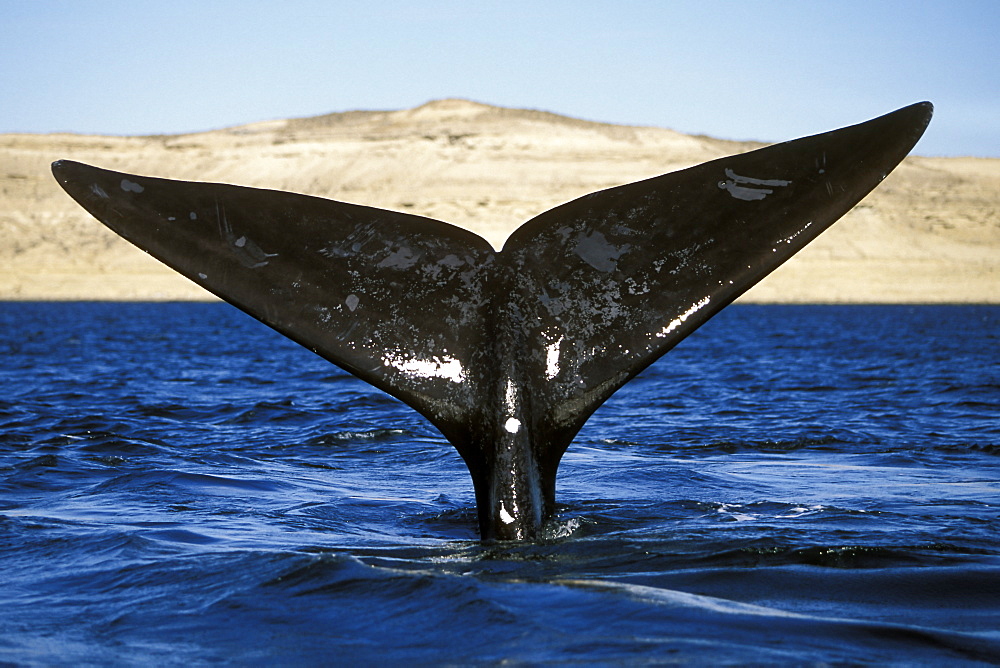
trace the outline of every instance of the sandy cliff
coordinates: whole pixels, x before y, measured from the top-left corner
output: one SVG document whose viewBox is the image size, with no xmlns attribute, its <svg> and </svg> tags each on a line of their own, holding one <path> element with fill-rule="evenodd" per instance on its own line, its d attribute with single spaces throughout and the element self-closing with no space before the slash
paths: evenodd
<svg viewBox="0 0 1000 668">
<path fill-rule="evenodd" d="M 120 171 L 180 179 L 217 181 L 300 192 L 424 215 L 467 227 L 499 246 L 513 229 L 537 213 L 591 191 L 645 178 L 758 146 L 680 134 L 666 129 L 598 124 L 535 111 L 499 108 L 460 100 L 444 100 L 403 111 L 363 111 L 261 123 L 190 135 L 139 137 L 56 135 L 0 135 L 0 299 L 199 299 L 211 296 L 106 230 L 68 198 L 50 177 L 49 163 L 64 157 Z M 839 223 L 745 296 L 744 301 L 823 302 L 998 302 L 1000 294 L 1000 159 L 911 157 Z"/>
</svg>

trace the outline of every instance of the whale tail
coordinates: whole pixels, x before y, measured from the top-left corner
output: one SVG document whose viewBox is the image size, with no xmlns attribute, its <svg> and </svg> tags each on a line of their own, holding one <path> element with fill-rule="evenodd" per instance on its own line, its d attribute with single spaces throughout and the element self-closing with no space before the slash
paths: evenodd
<svg viewBox="0 0 1000 668">
<path fill-rule="evenodd" d="M 516 229 L 498 253 L 480 236 L 446 223 L 422 217 L 302 195 L 221 184 L 176 181 L 113 172 L 65 160 L 52 164 L 54 176 L 71 197 L 112 230 L 200 285 L 335 364 L 410 405 L 435 425 L 463 456 L 474 482 L 483 538 L 533 538 L 554 508 L 556 468 L 567 446 L 591 414 L 620 387 L 817 236 L 870 192 L 911 151 L 933 114 L 931 103 L 919 103 L 861 124 L 720 159 L 650 179 L 589 194 L 545 212 Z"/>
</svg>

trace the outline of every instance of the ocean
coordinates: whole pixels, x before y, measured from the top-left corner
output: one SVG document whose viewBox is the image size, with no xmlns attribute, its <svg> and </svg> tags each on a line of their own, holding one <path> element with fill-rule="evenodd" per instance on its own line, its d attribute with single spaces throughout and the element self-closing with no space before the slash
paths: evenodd
<svg viewBox="0 0 1000 668">
<path fill-rule="evenodd" d="M 418 414 L 222 303 L 0 303 L 0 665 L 474 665 L 507 663 L 753 665 L 853 664 L 956 665 L 1000 662 L 1000 306 L 730 306 L 616 394 L 587 424 L 563 458 L 557 485 L 558 515 L 538 543 L 480 543 L 471 480 L 455 450 Z"/>
</svg>

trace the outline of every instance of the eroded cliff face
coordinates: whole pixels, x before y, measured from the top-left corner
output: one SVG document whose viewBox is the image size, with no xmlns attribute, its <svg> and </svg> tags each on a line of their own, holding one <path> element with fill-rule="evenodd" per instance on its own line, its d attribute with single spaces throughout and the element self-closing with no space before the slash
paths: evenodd
<svg viewBox="0 0 1000 668">
<path fill-rule="evenodd" d="M 469 228 L 498 247 L 517 226 L 546 209 L 593 191 L 665 173 L 761 145 L 687 136 L 667 129 L 605 125 L 537 111 L 500 108 L 462 100 L 440 100 L 409 110 L 348 112 L 310 118 L 273 121 L 190 135 L 138 137 L 0 134 L 0 299 L 210 299 L 210 294 L 150 258 L 93 220 L 58 188 L 49 171 L 51 161 L 66 158 L 116 170 L 177 179 L 213 181 L 299 192 L 427 216 Z M 743 301 L 804 302 L 995 302 L 1000 300 L 1000 159 L 910 157 L 839 223 L 743 297 Z M 868 119 L 844 119 L 844 126 Z"/>
</svg>

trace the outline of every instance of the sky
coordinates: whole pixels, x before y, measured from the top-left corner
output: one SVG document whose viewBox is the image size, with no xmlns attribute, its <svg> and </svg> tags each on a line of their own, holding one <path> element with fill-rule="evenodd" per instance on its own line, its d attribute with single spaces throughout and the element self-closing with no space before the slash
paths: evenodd
<svg viewBox="0 0 1000 668">
<path fill-rule="evenodd" d="M 916 101 L 931 100 L 936 116 L 914 153 L 923 155 L 1000 157 L 1000 0 L 761 0 L 637 1 L 453 1 L 173 0 L 157 2 L 105 0 L 0 0 L 0 133 L 172 134 L 208 130 L 258 121 L 360 109 L 403 109 L 435 99 L 458 97 L 501 106 L 539 109 L 595 121 L 665 127 L 688 133 L 740 140 L 781 141 L 860 122 Z"/>
</svg>

